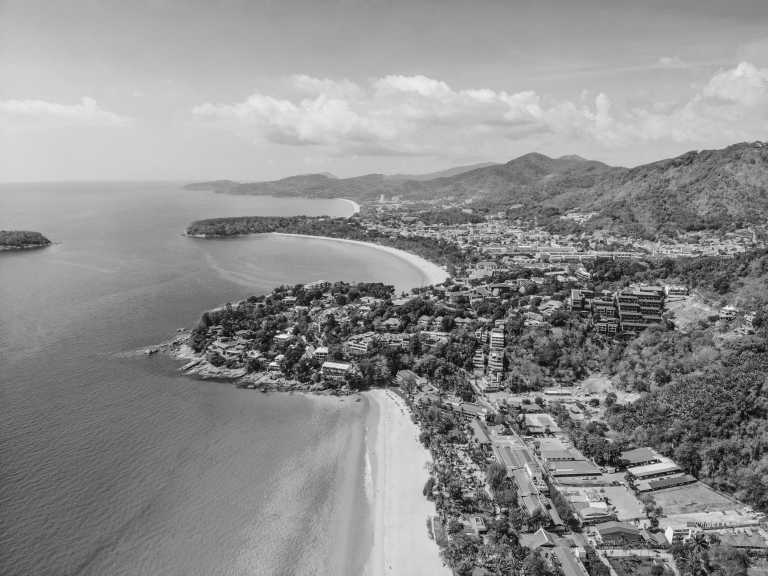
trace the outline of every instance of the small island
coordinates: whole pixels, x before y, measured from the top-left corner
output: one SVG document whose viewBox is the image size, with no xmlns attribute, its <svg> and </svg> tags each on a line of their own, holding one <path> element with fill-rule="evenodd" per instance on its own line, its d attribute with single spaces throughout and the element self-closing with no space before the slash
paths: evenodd
<svg viewBox="0 0 768 576">
<path fill-rule="evenodd" d="M 0 251 L 9 250 L 13 250 L 32 249 L 45 247 L 51 244 L 51 241 L 39 232 L 34 231 L 12 230 L 0 230 Z"/>
</svg>

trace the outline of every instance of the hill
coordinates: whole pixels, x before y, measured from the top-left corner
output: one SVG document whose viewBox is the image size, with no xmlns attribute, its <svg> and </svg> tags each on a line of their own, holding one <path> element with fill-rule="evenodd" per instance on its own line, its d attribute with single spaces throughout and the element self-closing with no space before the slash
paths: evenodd
<svg viewBox="0 0 768 576">
<path fill-rule="evenodd" d="M 323 174 L 302 175 L 275 181 L 242 184 L 225 181 L 194 185 L 221 192 L 319 197 L 346 197 L 362 202 L 371 201 L 382 195 L 395 195 L 415 201 L 471 201 L 479 208 L 498 210 L 512 208 L 520 216 L 546 218 L 552 221 L 571 209 L 597 213 L 585 226 L 589 229 L 601 229 L 647 237 L 693 230 L 730 228 L 764 221 L 768 215 L 768 144 L 755 142 L 736 144 L 720 150 L 692 151 L 679 156 L 632 168 L 615 167 L 576 156 L 553 158 L 537 153 L 530 153 L 505 163 L 482 166 L 457 173 L 426 175 L 417 179 L 372 174 L 351 178 L 336 178 Z"/>
</svg>

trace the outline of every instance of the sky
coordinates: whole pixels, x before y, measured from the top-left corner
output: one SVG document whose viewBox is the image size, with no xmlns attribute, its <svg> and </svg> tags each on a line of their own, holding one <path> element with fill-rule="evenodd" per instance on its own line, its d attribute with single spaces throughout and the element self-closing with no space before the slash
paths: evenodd
<svg viewBox="0 0 768 576">
<path fill-rule="evenodd" d="M 768 3 L 764 0 L 502 0 L 410 0 L 406 1 L 360 0 L 195 0 L 0 0 L 0 181 L 274 179 L 300 173 L 329 172 L 342 177 L 371 173 L 424 173 L 453 166 L 489 161 L 503 162 L 532 151 L 555 156 L 575 154 L 617 165 L 633 166 L 697 149 L 718 148 L 735 142 L 768 139 Z"/>
</svg>

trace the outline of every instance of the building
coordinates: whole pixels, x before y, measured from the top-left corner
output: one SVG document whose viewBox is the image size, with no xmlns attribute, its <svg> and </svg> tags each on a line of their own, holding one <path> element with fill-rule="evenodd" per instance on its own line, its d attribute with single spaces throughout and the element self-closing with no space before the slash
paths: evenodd
<svg viewBox="0 0 768 576">
<path fill-rule="evenodd" d="M 737 315 L 737 309 L 732 306 L 724 306 L 719 312 L 719 319 L 725 321 L 731 321 L 735 319 Z"/>
<path fill-rule="evenodd" d="M 399 330 L 401 326 L 401 322 L 400 319 L 396 317 L 393 317 L 386 320 L 382 323 L 383 328 L 391 332 L 395 332 Z"/>
<path fill-rule="evenodd" d="M 690 484 L 697 482 L 696 478 L 687 474 L 674 474 L 676 475 L 658 477 L 645 480 L 637 481 L 635 485 L 635 490 L 639 493 L 648 492 Z"/>
<path fill-rule="evenodd" d="M 345 344 L 346 352 L 352 356 L 363 356 L 367 355 L 372 351 L 375 339 L 375 333 L 371 332 L 365 333 L 350 337 Z"/>
<path fill-rule="evenodd" d="M 331 287 L 331 283 L 323 280 L 317 280 L 304 285 L 304 291 L 310 291 L 319 290 L 324 292 Z"/>
<path fill-rule="evenodd" d="M 688 287 L 681 285 L 667 285 L 663 288 L 665 288 L 665 293 L 667 297 L 679 297 L 688 295 Z"/>
<path fill-rule="evenodd" d="M 641 466 L 660 462 L 662 457 L 654 449 L 647 447 L 643 447 L 626 451 L 621 453 L 620 457 L 627 467 Z"/>
<path fill-rule="evenodd" d="M 595 329 L 599 334 L 603 334 L 609 336 L 617 334 L 619 330 L 619 324 L 616 319 L 610 318 L 612 319 L 602 319 L 598 321 L 594 324 Z"/>
<path fill-rule="evenodd" d="M 442 341 L 447 341 L 449 337 L 449 333 L 440 331 L 426 331 L 426 330 L 419 333 L 421 341 L 428 345 L 433 345 L 437 344 Z"/>
<path fill-rule="evenodd" d="M 664 289 L 657 286 L 639 286 L 639 287 L 624 289 L 617 293 L 615 300 L 619 319 L 620 329 L 625 332 L 638 332 L 653 324 L 661 323 L 664 306 Z"/>
<path fill-rule="evenodd" d="M 535 435 L 543 435 L 549 433 L 554 433 L 559 431 L 559 427 L 554 420 L 549 414 L 540 413 L 524 414 L 523 424 L 528 434 Z"/>
<path fill-rule="evenodd" d="M 635 482 L 681 473 L 682 471 L 671 459 L 664 457 L 660 457 L 659 461 L 655 463 L 638 466 L 634 466 L 627 469 L 627 472 Z"/>
<path fill-rule="evenodd" d="M 572 289 L 568 301 L 569 306 L 571 310 L 581 312 L 587 311 L 595 294 L 592 290 L 580 289 Z"/>
<path fill-rule="evenodd" d="M 666 540 L 671 544 L 678 544 L 686 541 L 692 537 L 694 532 L 691 527 L 679 527 L 667 526 L 664 533 Z"/>
<path fill-rule="evenodd" d="M 482 349 L 480 348 L 476 350 L 476 351 L 473 357 L 473 368 L 477 371 L 483 373 L 485 370 L 485 356 Z"/>
<path fill-rule="evenodd" d="M 593 477 L 602 475 L 600 470 L 590 462 L 583 460 L 574 460 L 572 461 L 555 461 L 547 464 L 548 470 L 551 476 L 556 477 L 577 477 L 588 476 Z"/>
<path fill-rule="evenodd" d="M 322 346 L 314 349 L 313 357 L 317 360 L 321 362 L 325 362 L 328 357 L 329 351 L 327 347 Z"/>
<path fill-rule="evenodd" d="M 640 530 L 626 523 L 614 521 L 596 525 L 596 532 L 599 541 L 604 547 L 619 548 L 627 548 L 644 547 L 645 541 Z"/>
<path fill-rule="evenodd" d="M 504 348 L 505 344 L 505 337 L 504 330 L 496 328 L 491 331 L 490 336 L 490 346 L 491 350 L 500 350 Z"/>
<path fill-rule="evenodd" d="M 348 379 L 353 373 L 353 364 L 342 362 L 324 361 L 321 367 L 321 375 L 326 382 L 330 382 L 340 384 L 346 383 Z"/>
<path fill-rule="evenodd" d="M 497 350 L 492 350 L 488 357 L 488 368 L 489 372 L 498 373 L 502 373 L 504 370 L 504 355 L 503 351 Z"/>
<path fill-rule="evenodd" d="M 421 389 L 427 382 L 426 378 L 421 377 L 411 370 L 401 370 L 397 372 L 394 380 L 395 384 L 403 390 L 414 389 Z"/>
</svg>

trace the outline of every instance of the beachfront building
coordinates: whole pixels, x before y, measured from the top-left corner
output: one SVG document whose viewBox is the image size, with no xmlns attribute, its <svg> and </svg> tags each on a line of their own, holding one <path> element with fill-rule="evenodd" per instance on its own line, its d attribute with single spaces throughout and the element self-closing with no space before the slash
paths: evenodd
<svg viewBox="0 0 768 576">
<path fill-rule="evenodd" d="M 344 362 L 324 361 L 321 367 L 321 374 L 324 381 L 336 384 L 343 384 L 347 382 L 349 377 L 353 374 L 353 365 L 349 363 Z"/>
</svg>

